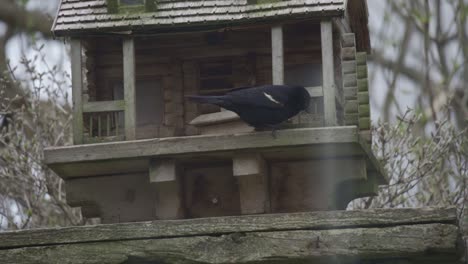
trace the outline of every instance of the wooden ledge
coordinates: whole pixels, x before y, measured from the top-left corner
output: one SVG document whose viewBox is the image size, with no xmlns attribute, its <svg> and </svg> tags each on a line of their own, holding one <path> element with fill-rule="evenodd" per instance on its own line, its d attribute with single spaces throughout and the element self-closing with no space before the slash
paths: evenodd
<svg viewBox="0 0 468 264">
<path fill-rule="evenodd" d="M 460 246 L 459 238 L 461 231 L 457 224 L 456 211 L 453 207 L 443 209 L 389 209 L 354 211 L 338 211 L 290 214 L 244 216 L 168 221 L 160 221 L 46 229 L 17 231 L 0 233 L 0 258 L 5 263 L 56 263 L 83 263 L 84 258 L 89 263 L 151 263 L 155 262 L 172 263 L 271 263 L 272 259 L 277 263 L 329 263 L 330 259 L 346 263 L 360 263 L 365 260 L 374 263 L 392 263 L 396 259 L 406 263 L 459 263 L 465 249 Z"/>
<path fill-rule="evenodd" d="M 204 114 L 197 117 L 190 122 L 190 125 L 199 126 L 204 126 L 216 124 L 224 123 L 232 121 L 240 120 L 240 117 L 235 113 L 231 111 L 223 111 L 219 112 L 207 114 Z"/>
<path fill-rule="evenodd" d="M 315 159 L 363 156 L 368 160 L 368 169 L 377 174 L 378 183 L 384 183 L 383 174 L 377 161 L 371 152 L 361 140 L 356 126 L 345 126 L 343 127 L 307 128 L 279 130 L 277 134 L 277 138 L 273 138 L 270 131 L 245 133 L 225 135 L 209 135 L 153 139 L 94 144 L 49 148 L 45 149 L 45 163 L 57 173 L 62 178 L 80 177 L 100 175 L 107 175 L 148 171 L 150 159 L 159 158 L 174 158 L 181 162 L 200 161 L 230 161 L 236 153 L 251 152 L 259 153 L 267 160 L 282 160 Z"/>
</svg>

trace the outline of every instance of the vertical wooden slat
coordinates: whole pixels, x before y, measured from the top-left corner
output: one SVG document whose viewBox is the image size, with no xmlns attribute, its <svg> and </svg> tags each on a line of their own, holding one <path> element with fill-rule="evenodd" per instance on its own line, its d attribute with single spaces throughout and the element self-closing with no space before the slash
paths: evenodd
<svg viewBox="0 0 468 264">
<path fill-rule="evenodd" d="M 112 114 L 108 113 L 106 115 L 106 136 L 109 137 L 110 135 L 110 123 L 111 115 Z"/>
<path fill-rule="evenodd" d="M 323 20 L 321 23 L 321 37 L 322 59 L 323 84 L 324 102 L 324 114 L 325 126 L 336 126 L 336 105 L 335 98 L 334 69 L 333 46 L 332 21 L 328 20 Z"/>
<path fill-rule="evenodd" d="M 273 84 L 279 85 L 284 83 L 284 59 L 283 36 L 283 29 L 281 25 L 277 26 L 273 26 L 271 30 L 272 52 L 272 74 Z"/>
<path fill-rule="evenodd" d="M 125 119 L 125 140 L 134 140 L 136 137 L 136 97 L 135 66 L 135 55 L 134 42 L 133 38 L 123 39 L 123 61 L 124 83 L 125 114 L 124 121 Z"/>
<path fill-rule="evenodd" d="M 93 136 L 93 116 L 91 113 L 89 116 L 89 137 L 92 138 Z"/>
<path fill-rule="evenodd" d="M 118 112 L 116 112 L 115 115 L 115 121 L 114 119 L 116 131 L 116 136 L 120 135 L 119 134 L 119 125 L 120 127 L 119 118 L 120 113 Z"/>
<path fill-rule="evenodd" d="M 81 53 L 82 49 L 81 44 L 81 40 L 77 39 L 71 39 L 70 43 L 71 47 L 71 68 L 72 82 L 73 116 L 73 140 L 74 144 L 83 144 L 83 123 L 82 100 L 82 92 L 83 88 L 82 77 L 82 58 Z"/>
<path fill-rule="evenodd" d="M 101 116 L 102 118 L 101 114 L 98 114 L 97 119 L 98 117 L 97 121 L 98 119 L 98 137 L 102 137 L 101 130 L 102 132 L 101 121 Z"/>
</svg>

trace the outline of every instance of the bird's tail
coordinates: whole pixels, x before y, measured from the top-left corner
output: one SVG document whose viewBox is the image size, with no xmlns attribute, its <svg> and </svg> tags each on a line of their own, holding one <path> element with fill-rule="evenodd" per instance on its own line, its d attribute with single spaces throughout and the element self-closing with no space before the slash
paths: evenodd
<svg viewBox="0 0 468 264">
<path fill-rule="evenodd" d="M 186 96 L 188 99 L 193 101 L 199 103 L 213 104 L 222 106 L 224 103 L 224 96 L 205 96 L 193 95 L 189 95 L 191 96 Z"/>
</svg>

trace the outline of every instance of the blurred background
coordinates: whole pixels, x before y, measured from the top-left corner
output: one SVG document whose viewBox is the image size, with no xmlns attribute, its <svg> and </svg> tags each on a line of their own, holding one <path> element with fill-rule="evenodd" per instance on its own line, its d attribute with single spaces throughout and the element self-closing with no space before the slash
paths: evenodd
<svg viewBox="0 0 468 264">
<path fill-rule="evenodd" d="M 468 69 L 466 65 L 468 54 L 468 0 L 368 0 L 372 51 L 370 58 L 370 89 L 374 140 L 373 149 L 389 176 L 389 185 L 381 187 L 379 196 L 353 201 L 348 209 L 386 207 L 456 206 L 463 207 L 468 201 L 468 137 L 467 133 L 468 117 Z M 71 144 L 70 130 L 71 112 L 71 93 L 69 49 L 63 39 L 54 39 L 50 31 L 59 0 L 0 0 L 0 231 L 39 227 L 78 225 L 94 222 L 82 217 L 79 211 L 66 205 L 63 182 L 42 163 L 44 147 Z M 10 125 L 9 118 L 14 113 L 15 123 Z"/>
</svg>

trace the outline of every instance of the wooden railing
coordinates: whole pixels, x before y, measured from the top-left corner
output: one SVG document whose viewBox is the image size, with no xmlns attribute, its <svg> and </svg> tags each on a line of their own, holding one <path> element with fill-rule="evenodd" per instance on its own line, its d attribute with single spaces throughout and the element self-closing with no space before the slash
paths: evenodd
<svg viewBox="0 0 468 264">
<path fill-rule="evenodd" d="M 125 101 L 121 100 L 115 101 L 105 101 L 85 102 L 83 105 L 83 139 L 84 143 L 91 143 L 124 140 L 124 119 Z"/>
</svg>

